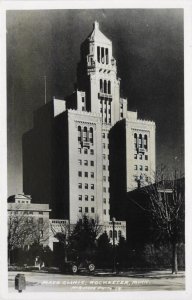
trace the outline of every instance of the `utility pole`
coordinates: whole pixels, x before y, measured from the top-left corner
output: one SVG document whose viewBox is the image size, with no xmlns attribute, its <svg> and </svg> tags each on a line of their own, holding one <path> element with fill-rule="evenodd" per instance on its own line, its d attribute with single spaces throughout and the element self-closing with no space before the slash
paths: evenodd
<svg viewBox="0 0 192 300">
<path fill-rule="evenodd" d="M 113 232 L 113 273 L 116 273 L 116 260 L 115 245 L 115 222 L 116 220 L 113 216 L 112 220 Z"/>
</svg>

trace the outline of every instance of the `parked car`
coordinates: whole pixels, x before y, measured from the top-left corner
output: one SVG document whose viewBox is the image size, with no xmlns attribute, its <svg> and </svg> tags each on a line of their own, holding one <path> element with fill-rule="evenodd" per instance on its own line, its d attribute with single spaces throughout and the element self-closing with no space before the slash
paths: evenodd
<svg viewBox="0 0 192 300">
<path fill-rule="evenodd" d="M 89 273 L 93 273 L 95 271 L 95 267 L 94 263 L 88 260 L 78 261 L 78 260 L 76 261 L 70 261 L 64 262 L 64 263 L 61 267 L 61 271 L 64 272 L 75 274 L 81 271 L 88 271 Z"/>
</svg>

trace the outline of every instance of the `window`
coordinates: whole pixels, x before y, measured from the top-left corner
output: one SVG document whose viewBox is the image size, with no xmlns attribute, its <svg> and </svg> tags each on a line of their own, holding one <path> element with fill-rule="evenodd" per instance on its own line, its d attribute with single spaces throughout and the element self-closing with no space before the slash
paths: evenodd
<svg viewBox="0 0 192 300">
<path fill-rule="evenodd" d="M 148 166 L 145 166 L 145 171 L 148 171 Z"/>
<path fill-rule="evenodd" d="M 134 154 L 134 159 L 137 159 L 137 154 Z"/>
<path fill-rule="evenodd" d="M 143 166 L 141 164 L 139 168 L 142 172 L 143 169 Z"/>
<path fill-rule="evenodd" d="M 103 149 L 105 149 L 105 143 L 103 143 Z"/>
<path fill-rule="evenodd" d="M 134 170 L 137 170 L 137 165 L 134 165 Z"/>
<path fill-rule="evenodd" d="M 88 172 L 85 172 L 84 175 L 86 177 L 88 177 Z"/>
<path fill-rule="evenodd" d="M 108 48 L 105 49 L 106 60 L 106 64 L 110 63 L 109 62 L 108 52 Z"/>
<path fill-rule="evenodd" d="M 146 175 L 145 179 L 147 183 L 148 181 L 148 177 Z"/>
<path fill-rule="evenodd" d="M 139 154 L 139 159 L 142 160 L 142 154 Z"/>
<path fill-rule="evenodd" d="M 82 183 L 78 183 L 78 188 L 81 189 L 82 189 Z"/>
<path fill-rule="evenodd" d="M 84 165 L 87 166 L 88 166 L 88 160 L 84 160 Z"/>
<path fill-rule="evenodd" d="M 78 164 L 81 165 L 82 165 L 82 160 L 80 159 L 78 159 Z"/>
<path fill-rule="evenodd" d="M 82 107 L 82 111 L 85 111 L 85 107 L 83 105 Z"/>
<path fill-rule="evenodd" d="M 101 78 L 100 80 L 100 91 L 102 94 L 103 90 L 103 82 Z"/>
<path fill-rule="evenodd" d="M 119 230 L 118 232 L 118 236 L 120 239 L 121 235 L 121 230 Z"/>
<path fill-rule="evenodd" d="M 102 133 L 102 138 L 105 138 L 105 133 Z"/>
<path fill-rule="evenodd" d="M 82 177 L 82 172 L 80 170 L 78 173 L 79 178 L 80 177 Z"/>
<path fill-rule="evenodd" d="M 90 149 L 90 154 L 93 155 L 94 154 L 94 150 L 92 149 Z"/>
<path fill-rule="evenodd" d="M 109 233 L 109 237 L 112 238 L 112 230 L 110 230 Z"/>
<path fill-rule="evenodd" d="M 84 127 L 83 130 L 83 141 L 86 141 L 86 143 L 88 139 L 87 132 L 87 127 Z"/>
<path fill-rule="evenodd" d="M 91 213 L 94 213 L 95 212 L 94 207 L 91 207 Z"/>
<path fill-rule="evenodd" d="M 94 166 L 94 161 L 90 161 L 90 165 L 93 166 Z"/>
<path fill-rule="evenodd" d="M 85 195 L 85 201 L 88 201 L 88 195 Z"/>
<path fill-rule="evenodd" d="M 103 181 L 106 181 L 106 176 L 103 176 Z"/>
<path fill-rule="evenodd" d="M 94 184 L 91 184 L 91 189 L 94 190 Z"/>
<path fill-rule="evenodd" d="M 104 63 L 104 49 L 105 48 L 101 47 L 101 62 Z"/>
<path fill-rule="evenodd" d="M 106 170 L 106 166 L 104 164 L 103 166 L 103 170 Z"/>
<path fill-rule="evenodd" d="M 81 148 L 78 148 L 78 153 L 81 154 Z"/>
<path fill-rule="evenodd" d="M 85 189 L 88 189 L 88 183 L 85 183 Z"/>
<path fill-rule="evenodd" d="M 147 135 L 144 135 L 144 148 L 147 149 L 148 148 L 148 144 Z"/>
<path fill-rule="evenodd" d="M 94 174 L 95 173 L 91 172 L 91 178 L 94 178 Z"/>
<path fill-rule="evenodd" d="M 101 47 L 97 46 L 97 60 L 100 64 L 100 48 Z"/>
<path fill-rule="evenodd" d="M 103 155 L 103 159 L 106 159 L 106 155 L 104 153 Z"/>
<path fill-rule="evenodd" d="M 105 194 L 106 190 L 106 187 L 103 187 L 103 191 Z"/>
<path fill-rule="evenodd" d="M 137 135 L 138 134 L 134 133 L 134 143 L 136 149 L 137 147 Z"/>
<path fill-rule="evenodd" d="M 78 198 L 78 200 L 82 201 L 82 195 L 79 195 Z"/>
<path fill-rule="evenodd" d="M 108 94 L 111 94 L 111 83 L 112 82 L 108 81 Z"/>
<path fill-rule="evenodd" d="M 104 215 L 106 215 L 106 209 L 104 209 Z"/>
<path fill-rule="evenodd" d="M 94 128 L 90 127 L 90 141 L 93 145 L 93 129 Z"/>
<path fill-rule="evenodd" d="M 88 207 L 85 207 L 85 213 L 88 213 Z"/>
<path fill-rule="evenodd" d="M 104 80 L 104 93 L 107 93 L 107 82 L 108 81 Z"/>
<path fill-rule="evenodd" d="M 84 150 L 84 154 L 88 154 L 88 149 L 86 147 Z"/>
<path fill-rule="evenodd" d="M 85 100 L 84 96 L 83 98 L 82 96 L 82 102 L 86 101 Z"/>
<path fill-rule="evenodd" d="M 43 215 L 43 212 L 41 211 L 39 211 L 39 214 Z"/>
<path fill-rule="evenodd" d="M 91 197 L 91 201 L 94 201 L 94 196 L 92 195 Z"/>
<path fill-rule="evenodd" d="M 115 229 L 114 234 L 114 238 L 117 238 L 117 231 Z"/>
<path fill-rule="evenodd" d="M 148 155 L 145 155 L 145 160 L 148 160 Z"/>
<path fill-rule="evenodd" d="M 103 201 L 104 204 L 106 204 L 106 198 L 104 198 Z"/>
<path fill-rule="evenodd" d="M 82 140 L 81 139 L 81 126 L 78 126 L 78 141 Z"/>
<path fill-rule="evenodd" d="M 82 212 L 82 207 L 79 207 L 79 212 Z"/>
</svg>

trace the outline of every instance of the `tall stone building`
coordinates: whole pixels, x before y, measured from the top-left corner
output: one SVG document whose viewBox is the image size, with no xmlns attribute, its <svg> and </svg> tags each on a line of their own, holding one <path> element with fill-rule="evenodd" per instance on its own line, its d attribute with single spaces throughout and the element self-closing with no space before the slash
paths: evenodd
<svg viewBox="0 0 192 300">
<path fill-rule="evenodd" d="M 116 60 L 113 56 L 112 42 L 100 31 L 98 22 L 94 22 L 93 30 L 81 46 L 81 56 L 77 71 L 77 87 L 73 94 L 63 100 L 54 99 L 48 103 L 34 114 L 34 128 L 23 136 L 24 192 L 32 194 L 33 199 L 49 202 L 54 218 L 64 218 L 74 224 L 84 213 L 95 219 L 98 215 L 100 223 L 111 226 L 110 217 L 116 217 L 115 208 L 124 209 L 120 205 L 121 201 L 120 196 L 124 197 L 126 192 L 137 188 L 139 184 L 147 184 L 148 178 L 150 178 L 155 170 L 155 123 L 138 119 L 136 112 L 128 111 L 128 100 L 120 97 L 120 80 L 117 76 Z M 118 221 L 122 227 L 125 236 L 125 222 Z M 113 211 L 109 210 L 111 200 L 113 204 Z"/>
</svg>

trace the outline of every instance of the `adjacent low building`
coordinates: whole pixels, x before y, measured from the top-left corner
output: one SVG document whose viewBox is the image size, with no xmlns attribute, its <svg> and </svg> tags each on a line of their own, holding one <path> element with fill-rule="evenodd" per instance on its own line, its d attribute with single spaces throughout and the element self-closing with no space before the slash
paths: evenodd
<svg viewBox="0 0 192 300">
<path fill-rule="evenodd" d="M 10 244 L 15 242 L 15 245 L 23 247 L 26 246 L 30 246 L 33 242 L 37 242 L 45 246 L 49 246 L 49 215 L 51 211 L 49 208 L 49 204 L 45 204 L 31 203 L 32 199 L 30 195 L 19 194 L 8 197 L 8 228 L 10 241 Z"/>
</svg>

